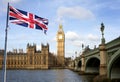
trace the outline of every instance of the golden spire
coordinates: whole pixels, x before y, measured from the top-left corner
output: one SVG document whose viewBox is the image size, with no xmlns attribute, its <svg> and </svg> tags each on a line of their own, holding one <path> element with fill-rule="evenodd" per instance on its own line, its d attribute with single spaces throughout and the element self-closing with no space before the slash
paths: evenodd
<svg viewBox="0 0 120 82">
<path fill-rule="evenodd" d="M 63 25 L 61 24 L 59 24 L 59 28 L 58 32 L 63 32 Z"/>
<path fill-rule="evenodd" d="M 59 29 L 62 29 L 63 25 L 61 24 L 59 24 Z"/>
</svg>

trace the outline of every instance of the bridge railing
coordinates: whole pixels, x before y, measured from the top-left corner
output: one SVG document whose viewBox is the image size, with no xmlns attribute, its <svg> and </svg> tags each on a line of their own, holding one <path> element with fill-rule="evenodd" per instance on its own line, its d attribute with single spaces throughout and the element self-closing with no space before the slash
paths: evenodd
<svg viewBox="0 0 120 82">
<path fill-rule="evenodd" d="M 100 53 L 99 52 L 99 48 L 98 48 L 91 50 L 87 53 L 85 53 L 85 56 L 89 56 L 92 55 Z"/>
</svg>

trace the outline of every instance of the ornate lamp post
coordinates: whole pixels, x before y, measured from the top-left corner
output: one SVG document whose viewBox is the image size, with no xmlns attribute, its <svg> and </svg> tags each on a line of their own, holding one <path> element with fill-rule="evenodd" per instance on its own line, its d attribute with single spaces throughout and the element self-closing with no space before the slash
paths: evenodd
<svg viewBox="0 0 120 82">
<path fill-rule="evenodd" d="M 104 32 L 104 28 L 105 28 L 103 23 L 101 23 L 101 28 L 100 28 L 102 35 L 101 43 L 102 42 L 101 44 L 105 44 Z"/>
<path fill-rule="evenodd" d="M 107 73 L 107 59 L 106 52 L 107 54 L 106 49 L 105 41 L 104 34 L 104 28 L 105 28 L 103 23 L 101 23 L 101 28 L 100 28 L 102 35 L 101 44 L 99 45 L 100 55 L 100 75 L 104 75 L 103 76 L 105 75 L 106 77 Z"/>
</svg>

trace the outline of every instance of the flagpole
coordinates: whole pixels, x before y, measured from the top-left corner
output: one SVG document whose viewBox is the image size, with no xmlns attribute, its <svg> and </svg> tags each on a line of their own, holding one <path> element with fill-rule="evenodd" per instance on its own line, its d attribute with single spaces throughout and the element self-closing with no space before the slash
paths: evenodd
<svg viewBox="0 0 120 82">
<path fill-rule="evenodd" d="M 3 82 L 6 82 L 6 67 L 7 55 L 7 36 L 8 32 L 7 34 L 8 30 L 8 24 L 9 12 L 9 4 L 8 2 L 7 13 L 7 17 L 6 24 L 5 35 L 5 39 L 4 52 L 4 58 L 3 71 Z"/>
</svg>

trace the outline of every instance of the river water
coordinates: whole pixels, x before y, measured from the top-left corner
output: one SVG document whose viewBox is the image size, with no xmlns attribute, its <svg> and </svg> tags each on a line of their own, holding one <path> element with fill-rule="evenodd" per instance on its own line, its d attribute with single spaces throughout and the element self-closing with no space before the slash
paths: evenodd
<svg viewBox="0 0 120 82">
<path fill-rule="evenodd" d="M 92 80 L 94 76 L 88 75 L 80 75 L 70 70 L 66 69 L 61 69 L 57 70 L 59 69 L 55 69 L 53 70 L 7 70 L 7 82 L 92 82 Z M 2 75 L 2 73 L 3 75 L 2 70 L 0 70 L 0 82 L 2 82 L 2 77 L 3 79 Z"/>
</svg>

